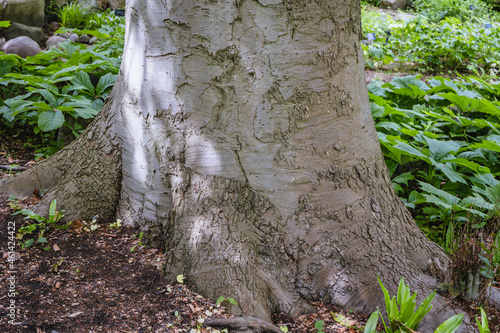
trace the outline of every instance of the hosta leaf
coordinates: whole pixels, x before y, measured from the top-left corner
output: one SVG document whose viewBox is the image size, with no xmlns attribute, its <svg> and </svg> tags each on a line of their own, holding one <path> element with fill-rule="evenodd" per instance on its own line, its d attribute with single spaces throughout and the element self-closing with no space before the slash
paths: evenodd
<svg viewBox="0 0 500 333">
<path fill-rule="evenodd" d="M 38 124 L 42 131 L 51 131 L 59 128 L 63 126 L 64 122 L 64 117 L 63 113 L 59 110 L 54 111 L 50 110 L 49 111 L 45 111 L 40 114 L 38 120 Z"/>
</svg>

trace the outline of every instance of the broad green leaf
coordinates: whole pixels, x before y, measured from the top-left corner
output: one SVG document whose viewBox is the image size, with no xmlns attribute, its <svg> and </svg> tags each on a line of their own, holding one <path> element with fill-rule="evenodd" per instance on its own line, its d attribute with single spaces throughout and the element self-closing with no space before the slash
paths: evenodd
<svg viewBox="0 0 500 333">
<path fill-rule="evenodd" d="M 449 180 L 454 183 L 459 182 L 465 184 L 467 184 L 466 180 L 461 176 L 463 175 L 453 170 L 450 165 L 441 163 L 435 165 L 436 169 L 442 171 Z"/>
<path fill-rule="evenodd" d="M 48 90 L 46 89 L 41 89 L 37 91 L 37 92 L 44 97 L 45 100 L 47 100 L 52 108 L 57 108 L 59 105 L 59 103 L 55 96 Z"/>
<path fill-rule="evenodd" d="M 489 329 L 487 317 L 485 312 L 482 307 L 480 308 L 481 314 L 481 323 L 478 318 L 476 318 L 476 322 L 479 329 L 480 333 L 491 333 L 490 329 Z"/>
<path fill-rule="evenodd" d="M 445 98 L 461 109 L 463 112 L 468 111 L 469 107 L 471 104 L 473 100 L 472 98 L 465 96 L 460 96 L 455 93 L 450 92 L 448 93 L 443 93 L 438 95 L 441 96 Z"/>
<path fill-rule="evenodd" d="M 55 216 L 56 208 L 56 199 L 54 199 L 51 203 L 49 209 L 49 217 L 54 216 Z"/>
<path fill-rule="evenodd" d="M 108 88 L 114 86 L 116 79 L 117 76 L 112 74 L 113 73 L 109 73 L 101 77 L 96 87 L 96 94 L 98 95 L 102 95 L 105 91 Z"/>
<path fill-rule="evenodd" d="M 454 159 L 447 159 L 442 161 L 443 163 L 447 163 L 447 162 L 451 163 L 455 163 L 459 165 L 464 166 L 476 172 L 487 173 L 491 173 L 490 169 L 477 163 L 464 158 L 458 158 Z"/>
<path fill-rule="evenodd" d="M 455 142 L 451 141 L 444 141 L 432 139 L 426 136 L 422 136 L 428 144 L 430 153 L 433 158 L 438 161 L 442 158 L 450 153 L 456 153 L 460 149 L 460 145 Z"/>
<path fill-rule="evenodd" d="M 400 131 L 400 127 L 397 123 L 393 122 L 380 122 L 376 123 L 376 128 L 377 130 L 384 129 L 390 131 L 396 132 L 396 133 Z"/>
<path fill-rule="evenodd" d="M 390 307 L 391 301 L 390 296 L 387 290 L 383 284 L 378 276 L 377 277 L 378 281 L 381 288 L 383 292 L 385 301 L 386 311 L 387 311 L 389 316 L 390 316 Z"/>
<path fill-rule="evenodd" d="M 94 87 L 91 82 L 88 74 L 82 71 L 80 71 L 76 73 L 74 77 L 71 81 L 74 84 L 75 90 L 86 90 L 92 94 L 93 96 L 94 92 Z"/>
<path fill-rule="evenodd" d="M 415 179 L 411 172 L 406 172 L 392 179 L 392 181 L 398 183 L 402 183 L 406 185 L 408 185 L 408 181 Z"/>
<path fill-rule="evenodd" d="M 500 144 L 494 141 L 487 140 L 483 140 L 482 143 L 476 143 L 471 145 L 470 147 L 474 149 L 477 148 L 487 149 L 490 150 L 500 153 Z"/>
<path fill-rule="evenodd" d="M 418 78 L 421 76 L 405 76 L 403 77 L 396 77 L 391 83 L 397 88 L 409 88 L 412 86 L 418 87 L 421 91 L 426 91 L 430 89 L 430 87 L 428 86 Z"/>
<path fill-rule="evenodd" d="M 446 203 L 451 206 L 457 205 L 460 201 L 461 200 L 457 197 L 452 195 L 445 191 L 438 189 L 430 184 L 425 182 L 419 181 L 419 183 L 422 189 L 427 192 L 437 196 L 443 199 L 445 203 Z"/>
<path fill-rule="evenodd" d="M 376 329 L 378 320 L 378 314 L 377 312 L 373 312 L 371 316 L 369 318 L 366 324 L 364 331 L 364 333 L 376 333 Z"/>
<path fill-rule="evenodd" d="M 318 330 L 323 330 L 324 328 L 324 322 L 323 320 L 319 320 L 315 322 L 315 328 Z"/>
<path fill-rule="evenodd" d="M 54 110 L 56 111 L 48 110 L 50 111 L 45 111 L 40 114 L 38 120 L 38 124 L 42 131 L 51 131 L 59 128 L 63 126 L 64 122 L 64 116 L 60 110 Z"/>
<path fill-rule="evenodd" d="M 458 329 L 462 322 L 463 318 L 463 314 L 458 314 L 448 319 L 444 322 L 436 329 L 434 333 L 452 333 L 456 331 Z"/>
<path fill-rule="evenodd" d="M 500 184 L 493 187 L 490 187 L 486 188 L 486 194 L 490 200 L 491 203 L 496 205 L 500 204 Z"/>
<path fill-rule="evenodd" d="M 432 308 L 433 307 L 431 303 L 436 294 L 435 290 L 433 293 L 429 295 L 419 307 L 412 315 L 407 322 L 407 326 L 411 329 L 415 329 L 423 318 Z"/>
</svg>

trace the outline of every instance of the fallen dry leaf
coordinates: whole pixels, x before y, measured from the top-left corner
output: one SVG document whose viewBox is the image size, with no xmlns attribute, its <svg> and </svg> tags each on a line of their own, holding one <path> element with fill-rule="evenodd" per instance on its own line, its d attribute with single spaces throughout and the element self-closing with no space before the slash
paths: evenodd
<svg viewBox="0 0 500 333">
<path fill-rule="evenodd" d="M 60 251 L 60 249 L 58 245 L 56 244 L 55 244 L 52 246 L 54 251 Z"/>
<path fill-rule="evenodd" d="M 78 311 L 74 313 L 66 316 L 69 318 L 75 318 L 84 312 Z"/>
</svg>

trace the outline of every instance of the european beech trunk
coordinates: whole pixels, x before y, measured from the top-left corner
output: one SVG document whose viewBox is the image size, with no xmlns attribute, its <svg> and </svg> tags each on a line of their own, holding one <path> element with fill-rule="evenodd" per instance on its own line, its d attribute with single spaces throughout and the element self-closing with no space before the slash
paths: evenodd
<svg viewBox="0 0 500 333">
<path fill-rule="evenodd" d="M 104 220 L 116 217 L 147 232 L 151 244 L 165 247 L 168 257 L 164 273 L 172 282 L 179 273 L 199 292 L 214 299 L 220 296 L 233 297 L 240 303 L 233 312 L 268 320 L 273 312 L 282 311 L 293 315 L 311 310 L 306 300 L 320 300 L 367 313 L 384 302 L 376 277 L 378 273 L 393 295 L 402 276 L 422 297 L 429 294 L 446 273 L 448 260 L 441 248 L 426 239 L 392 189 L 372 120 L 365 83 L 360 38 L 360 1 L 334 0 L 147 0 L 129 0 L 127 6 L 126 44 L 121 72 L 111 95 L 100 114 L 81 137 L 52 158 L 21 174 L 1 182 L 1 195 L 27 195 L 37 188 L 49 189 L 37 209 L 43 212 L 54 197 L 70 218 L 89 219 L 98 213 Z M 428 319 L 419 330 L 427 332 L 453 314 L 438 295 Z"/>
</svg>

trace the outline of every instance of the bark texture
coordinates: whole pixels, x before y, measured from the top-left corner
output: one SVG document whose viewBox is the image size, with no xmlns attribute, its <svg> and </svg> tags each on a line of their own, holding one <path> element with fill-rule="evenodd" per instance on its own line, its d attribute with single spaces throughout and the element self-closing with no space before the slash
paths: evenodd
<svg viewBox="0 0 500 333">
<path fill-rule="evenodd" d="M 110 100 L 99 117 L 79 140 L 39 167 L 2 184 L 2 194 L 24 191 L 38 186 L 33 175 L 43 173 L 44 186 L 51 189 L 46 201 L 61 194 L 68 199 L 66 211 L 72 214 L 109 216 L 114 213 L 126 223 L 140 225 L 154 243 L 165 246 L 168 256 L 165 273 L 171 281 L 180 273 L 200 292 L 215 299 L 220 296 L 234 297 L 240 305 L 233 311 L 268 320 L 272 312 L 279 311 L 295 314 L 309 310 L 306 300 L 320 300 L 368 313 L 384 301 L 376 279 L 377 273 L 394 294 L 401 276 L 425 298 L 446 272 L 447 259 L 441 248 L 426 239 L 392 189 L 372 120 L 364 81 L 363 62 L 360 46 L 360 5 L 358 1 L 336 0 L 249 0 L 151 1 L 129 0 L 127 7 L 126 47 L 121 71 Z M 442 299 L 436 297 L 435 309 L 420 329 L 426 333 L 453 314 Z"/>
</svg>

